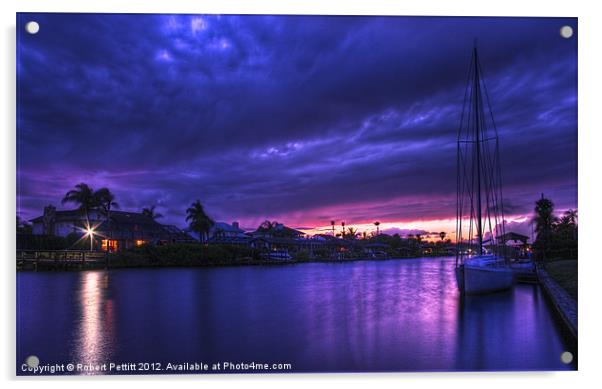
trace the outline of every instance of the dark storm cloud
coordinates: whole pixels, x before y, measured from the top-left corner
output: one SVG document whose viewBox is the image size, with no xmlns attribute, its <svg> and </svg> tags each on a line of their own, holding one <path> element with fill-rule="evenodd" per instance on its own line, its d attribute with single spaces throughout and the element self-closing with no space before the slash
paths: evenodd
<svg viewBox="0 0 602 389">
<path fill-rule="evenodd" d="M 478 36 L 481 59 L 502 141 L 505 193 L 517 213 L 530 212 L 532 201 L 544 190 L 563 208 L 576 206 L 576 39 L 563 40 L 557 31 L 563 24 L 577 25 L 573 19 L 227 16 L 180 15 L 100 15 L 26 14 L 19 16 L 19 28 L 33 17 L 42 25 L 39 35 L 20 35 L 18 62 L 20 204 L 23 212 L 32 217 L 45 203 L 57 203 L 64 192 L 80 181 L 111 187 L 124 207 L 135 208 L 158 203 L 169 220 L 180 223 L 186 204 L 200 197 L 214 218 L 252 222 L 275 217 L 303 224 L 342 217 L 358 222 L 377 218 L 390 221 L 453 217 L 455 186 L 455 140 L 473 39 Z"/>
</svg>

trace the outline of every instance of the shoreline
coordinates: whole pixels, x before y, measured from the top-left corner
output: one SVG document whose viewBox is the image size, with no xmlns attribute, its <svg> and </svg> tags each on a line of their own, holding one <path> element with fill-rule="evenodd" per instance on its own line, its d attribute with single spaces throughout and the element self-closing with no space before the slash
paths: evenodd
<svg viewBox="0 0 602 389">
<path fill-rule="evenodd" d="M 426 256 L 422 257 L 408 257 L 374 258 L 328 259 L 301 260 L 274 261 L 258 260 L 253 260 L 223 263 L 209 263 L 192 265 L 184 263 L 182 264 L 152 264 L 148 263 L 142 264 L 112 264 L 100 263 L 83 264 L 78 262 L 69 262 L 41 261 L 31 268 L 17 267 L 17 272 L 43 272 L 66 271 L 107 270 L 132 269 L 151 269 L 174 268 L 210 268 L 229 267 L 252 266 L 274 266 L 295 265 L 309 263 L 327 263 L 340 264 L 363 261 L 384 261 L 401 260 L 424 259 L 432 259 L 449 258 L 449 256 Z"/>
<path fill-rule="evenodd" d="M 547 298 L 549 299 L 555 313 L 559 316 L 564 327 L 575 342 L 578 340 L 578 306 L 577 301 L 570 296 L 567 291 L 558 284 L 548 273 L 542 266 L 537 266 L 536 269 L 538 282 Z"/>
</svg>

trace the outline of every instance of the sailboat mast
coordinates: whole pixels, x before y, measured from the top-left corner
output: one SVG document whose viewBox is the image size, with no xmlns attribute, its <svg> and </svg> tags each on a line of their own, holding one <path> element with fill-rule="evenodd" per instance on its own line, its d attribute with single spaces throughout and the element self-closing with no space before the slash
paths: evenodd
<svg viewBox="0 0 602 389">
<path fill-rule="evenodd" d="M 477 48 L 475 43 L 474 50 L 474 101 L 475 123 L 475 137 L 476 168 L 477 191 L 476 195 L 477 203 L 477 228 L 478 250 L 479 255 L 483 254 L 482 244 L 483 246 L 482 221 L 481 187 L 481 145 L 480 134 L 481 130 L 480 105 L 480 91 L 479 72 Z"/>
</svg>

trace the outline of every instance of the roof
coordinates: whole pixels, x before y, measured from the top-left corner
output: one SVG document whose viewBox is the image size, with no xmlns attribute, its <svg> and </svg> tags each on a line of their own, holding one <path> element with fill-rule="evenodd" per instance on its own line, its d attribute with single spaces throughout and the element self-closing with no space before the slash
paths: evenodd
<svg viewBox="0 0 602 389">
<path fill-rule="evenodd" d="M 529 237 L 518 233 L 512 232 L 508 232 L 496 238 L 499 240 L 503 240 L 508 241 L 508 240 L 519 241 L 524 241 L 526 242 L 529 238 Z"/>
<path fill-rule="evenodd" d="M 265 235 L 288 236 L 301 236 L 306 234 L 301 231 L 288 227 L 282 224 L 278 223 L 276 226 L 270 229 L 265 229 L 260 227 L 251 233 L 255 236 L 260 235 Z"/>
<path fill-rule="evenodd" d="M 212 231 L 219 231 L 237 233 L 244 233 L 245 231 L 239 228 L 227 223 L 223 222 L 215 222 L 213 226 L 212 227 Z"/>
<path fill-rule="evenodd" d="M 142 224 L 155 225 L 162 226 L 151 217 L 142 213 L 129 212 L 121 211 L 110 211 L 110 217 L 111 221 L 121 224 L 128 224 L 128 223 L 141 225 Z"/>
<path fill-rule="evenodd" d="M 148 216 L 141 213 L 112 210 L 110 214 L 111 221 L 122 224 L 126 223 L 139 224 L 159 224 L 155 220 Z M 82 211 L 76 209 L 74 210 L 65 210 L 55 211 L 54 214 L 55 221 L 76 221 L 83 220 L 84 215 Z M 45 216 L 43 215 L 30 220 L 32 222 L 42 222 Z M 97 212 L 97 210 L 91 210 L 91 212 Z"/>
<path fill-rule="evenodd" d="M 177 241 L 190 242 L 194 242 L 198 241 L 185 231 L 173 225 L 161 225 L 164 231 L 165 231 L 169 234 L 170 234 L 171 239 L 175 239 Z"/>
<path fill-rule="evenodd" d="M 76 209 L 77 210 L 69 210 L 55 211 L 55 217 L 57 221 L 66 220 L 72 220 L 77 219 L 79 220 L 83 215 L 81 211 Z M 30 222 L 37 223 L 35 222 L 40 222 L 43 220 L 44 216 L 43 215 L 32 219 L 30 219 Z"/>
<path fill-rule="evenodd" d="M 161 235 L 170 234 L 171 232 L 165 229 L 164 226 L 159 223 L 149 216 L 140 213 L 124 212 L 123 211 L 115 212 L 111 211 L 110 226 L 108 225 L 107 221 L 103 221 L 96 229 L 99 231 L 134 231 L 148 233 L 155 233 Z"/>
</svg>

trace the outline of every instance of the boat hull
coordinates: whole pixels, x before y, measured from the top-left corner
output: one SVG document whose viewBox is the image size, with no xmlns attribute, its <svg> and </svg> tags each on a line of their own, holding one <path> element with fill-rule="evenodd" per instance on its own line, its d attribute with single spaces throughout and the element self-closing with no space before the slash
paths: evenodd
<svg viewBox="0 0 602 389">
<path fill-rule="evenodd" d="M 508 289 L 514 284 L 514 275 L 511 269 L 507 267 L 487 267 L 464 265 L 457 269 L 457 273 L 460 272 L 457 276 L 459 281 L 458 285 L 465 294 L 476 294 L 491 293 Z"/>
</svg>

